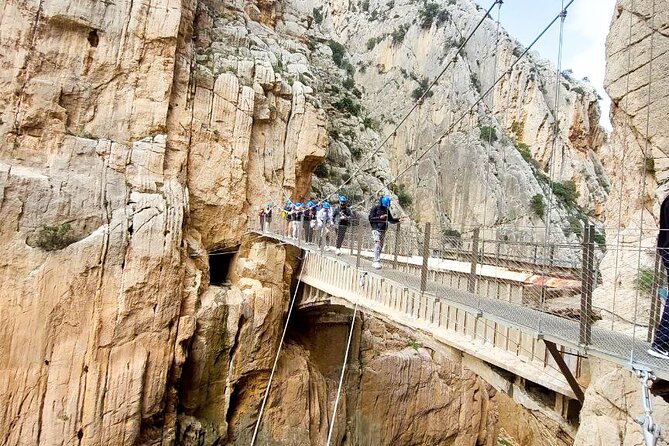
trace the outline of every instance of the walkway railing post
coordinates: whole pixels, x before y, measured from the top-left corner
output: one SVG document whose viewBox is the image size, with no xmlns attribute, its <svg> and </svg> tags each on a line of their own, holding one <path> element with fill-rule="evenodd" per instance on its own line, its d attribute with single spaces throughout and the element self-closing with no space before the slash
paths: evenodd
<svg viewBox="0 0 669 446">
<path fill-rule="evenodd" d="M 478 260 L 479 240 L 480 228 L 475 228 L 473 232 L 472 243 L 471 263 L 469 279 L 468 280 L 468 290 L 470 293 L 474 293 L 476 289 L 476 281 L 477 277 L 476 273 Z"/>
<path fill-rule="evenodd" d="M 424 239 L 422 257 L 421 277 L 420 288 L 421 293 L 425 292 L 427 284 L 428 270 L 428 260 L 430 256 L 430 237 L 431 225 L 428 221 L 425 225 Z"/>
<path fill-rule="evenodd" d="M 591 324 L 593 281 L 594 273 L 593 269 L 594 265 L 594 225 L 590 224 L 584 228 L 583 239 L 582 279 L 581 288 L 580 330 L 579 343 L 583 346 L 588 346 L 591 342 Z"/>
<path fill-rule="evenodd" d="M 400 236 L 401 225 L 402 224 L 398 223 L 396 225 L 394 247 L 394 254 L 392 267 L 393 269 L 397 269 L 398 257 L 399 246 Z"/>
<path fill-rule="evenodd" d="M 358 226 L 357 243 L 357 247 L 356 264 L 356 268 L 360 268 L 361 255 L 362 245 L 362 240 L 363 230 L 362 226 Z"/>
</svg>

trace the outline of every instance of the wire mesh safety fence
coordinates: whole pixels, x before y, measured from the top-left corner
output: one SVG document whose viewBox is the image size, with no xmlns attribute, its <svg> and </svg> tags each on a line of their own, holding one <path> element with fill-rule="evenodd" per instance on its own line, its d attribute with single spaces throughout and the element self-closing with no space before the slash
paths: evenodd
<svg viewBox="0 0 669 446">
<path fill-rule="evenodd" d="M 309 220 L 292 221 L 279 217 L 264 220 L 264 230 L 293 244 L 339 256 L 350 264 L 371 271 L 377 256 L 384 277 L 424 293 L 444 298 L 483 313 L 493 313 L 499 318 L 576 348 L 597 351 L 614 358 L 651 365 L 663 364 L 669 371 L 669 365 L 647 354 L 651 341 L 660 339 L 659 349 L 669 349 L 664 340 L 669 330 L 669 320 L 663 319 L 666 290 L 666 272 L 655 245 L 656 231 L 649 230 L 642 234 L 624 234 L 623 243 L 601 243 L 593 226 L 586 227 L 575 242 L 550 243 L 540 240 L 511 240 L 504 236 L 494 239 L 481 237 L 482 232 L 489 236 L 489 232 L 474 230 L 457 235 L 428 225 L 421 227 L 408 223 L 390 224 L 376 240 L 368 223 L 365 219 L 354 220 L 345 225 Z M 491 337 L 509 336 L 507 328 Z M 262 230 L 258 218 L 253 229 Z"/>
</svg>

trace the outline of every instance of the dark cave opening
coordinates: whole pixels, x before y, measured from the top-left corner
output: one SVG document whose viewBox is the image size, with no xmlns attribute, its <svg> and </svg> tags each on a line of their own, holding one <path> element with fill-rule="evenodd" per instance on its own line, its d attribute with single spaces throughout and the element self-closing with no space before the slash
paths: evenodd
<svg viewBox="0 0 669 446">
<path fill-rule="evenodd" d="M 213 252 L 209 254 L 209 269 L 210 285 L 221 286 L 227 283 L 230 268 L 236 252 Z"/>
</svg>

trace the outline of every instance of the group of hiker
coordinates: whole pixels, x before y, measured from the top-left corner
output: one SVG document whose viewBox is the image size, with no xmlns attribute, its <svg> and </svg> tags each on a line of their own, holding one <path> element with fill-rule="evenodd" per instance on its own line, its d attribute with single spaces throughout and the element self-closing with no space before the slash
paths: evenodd
<svg viewBox="0 0 669 446">
<path fill-rule="evenodd" d="M 329 201 L 320 201 L 314 198 L 307 201 L 286 201 L 281 213 L 286 222 L 286 232 L 294 239 L 302 238 L 308 243 L 315 243 L 322 239 L 329 246 L 331 229 L 335 231 L 335 252 L 339 256 L 349 226 L 357 225 L 359 219 L 351 208 L 346 195 L 339 195 L 336 207 L 331 205 Z M 381 268 L 380 258 L 385 238 L 385 233 L 389 225 L 400 222 L 401 218 L 394 218 L 390 210 L 391 196 L 384 195 L 380 197 L 378 203 L 370 210 L 368 218 L 371 228 L 371 234 L 374 241 L 374 256 L 372 266 L 377 269 Z M 271 225 L 273 203 L 268 203 L 259 210 L 260 226 L 263 231 Z"/>
<path fill-rule="evenodd" d="M 334 209 L 328 201 L 319 201 L 313 198 L 305 202 L 301 201 L 295 202 L 287 201 L 282 210 L 281 214 L 285 219 L 290 237 L 298 239 L 302 230 L 304 239 L 308 243 L 314 243 L 314 238 L 316 234 L 329 245 L 329 233 L 331 228 L 336 228 L 336 254 L 341 255 L 341 247 L 345 238 L 348 227 L 357 224 L 358 219 L 355 213 L 351 208 L 345 195 L 339 195 L 338 204 Z M 394 217 L 390 211 L 391 197 L 385 195 L 380 197 L 378 203 L 372 207 L 368 215 L 374 247 L 373 260 L 372 266 L 377 269 L 381 268 L 380 260 L 386 232 L 390 224 L 399 223 L 402 219 Z M 665 305 L 658 328 L 648 353 L 653 356 L 664 359 L 669 359 L 669 305 Z M 657 243 L 657 248 L 669 278 L 669 196 L 663 201 L 660 212 L 660 231 Z M 272 203 L 268 203 L 258 211 L 262 231 L 272 223 Z"/>
<path fill-rule="evenodd" d="M 286 220 L 290 237 L 299 239 L 301 230 L 306 243 L 314 243 L 320 239 L 324 240 L 329 245 L 330 232 L 332 228 L 336 228 L 336 240 L 335 244 L 336 254 L 340 255 L 347 228 L 353 224 L 354 214 L 350 207 L 346 196 L 340 195 L 338 199 L 338 204 L 335 208 L 327 201 L 319 201 L 314 198 L 307 201 L 287 201 L 283 208 L 282 213 Z"/>
</svg>

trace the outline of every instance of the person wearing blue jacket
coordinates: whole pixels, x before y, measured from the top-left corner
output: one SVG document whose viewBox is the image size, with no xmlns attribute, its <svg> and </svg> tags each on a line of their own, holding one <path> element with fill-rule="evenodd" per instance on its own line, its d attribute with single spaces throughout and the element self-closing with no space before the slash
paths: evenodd
<svg viewBox="0 0 669 446">
<path fill-rule="evenodd" d="M 372 235 L 374 242 L 374 259 L 372 265 L 373 268 L 377 269 L 381 269 L 380 259 L 386 232 L 389 224 L 394 224 L 398 223 L 403 219 L 399 218 L 394 218 L 390 210 L 391 197 L 386 195 L 381 197 L 378 204 L 371 209 L 368 217 L 372 230 Z"/>
</svg>

